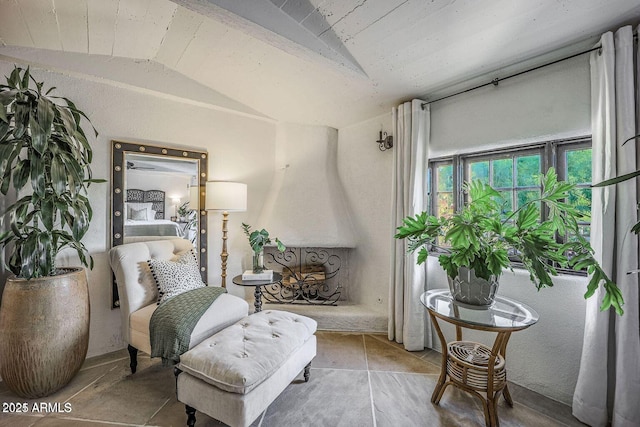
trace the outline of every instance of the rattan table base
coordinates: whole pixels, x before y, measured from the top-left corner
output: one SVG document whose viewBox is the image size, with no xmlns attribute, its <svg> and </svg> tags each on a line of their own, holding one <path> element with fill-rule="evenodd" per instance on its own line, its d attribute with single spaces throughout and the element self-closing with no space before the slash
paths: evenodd
<svg viewBox="0 0 640 427">
<path fill-rule="evenodd" d="M 447 347 L 447 374 L 452 381 L 457 382 L 478 391 L 487 391 L 489 370 L 488 365 L 492 355 L 489 347 L 479 343 L 467 341 L 455 341 L 449 343 Z M 502 389 L 506 383 L 506 376 L 505 361 L 502 356 L 498 355 L 494 358 L 493 381 L 493 390 Z"/>
<path fill-rule="evenodd" d="M 435 316 L 429 311 L 443 348 L 441 373 L 431 399 L 434 404 L 438 404 L 448 386 L 453 385 L 474 395 L 482 402 L 487 427 L 499 427 L 499 422 L 497 411 L 497 405 L 500 395 L 503 395 L 507 403 L 513 407 L 513 403 L 507 386 L 506 363 L 505 354 L 510 332 L 498 332 L 495 341 L 493 348 L 474 342 L 461 340 L 461 328 L 457 325 L 456 331 L 457 341 L 446 343 Z"/>
<path fill-rule="evenodd" d="M 482 402 L 486 425 L 490 427 L 499 427 L 497 402 L 500 396 L 504 397 L 509 406 L 513 406 L 507 383 L 506 362 L 506 349 L 511 333 L 525 329 L 538 322 L 538 314 L 530 307 L 517 301 L 504 297 L 497 297 L 492 305 L 485 307 L 476 307 L 454 301 L 449 291 L 442 289 L 433 289 L 422 294 L 421 301 L 426 308 L 439 338 L 442 350 L 442 358 L 440 375 L 431 399 L 432 403 L 438 404 L 448 386 L 453 385 L 474 395 Z M 475 342 L 462 340 L 462 329 L 469 329 L 497 334 L 491 347 Z M 455 326 L 456 340 L 448 343 L 439 325 L 439 319 Z"/>
</svg>

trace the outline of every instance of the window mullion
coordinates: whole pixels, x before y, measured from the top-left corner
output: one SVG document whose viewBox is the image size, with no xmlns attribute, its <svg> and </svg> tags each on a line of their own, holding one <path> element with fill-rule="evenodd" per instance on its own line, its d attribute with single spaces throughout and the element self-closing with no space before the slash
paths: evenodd
<svg viewBox="0 0 640 427">
<path fill-rule="evenodd" d="M 454 155 L 452 160 L 453 170 L 453 199 L 454 207 L 453 211 L 456 212 L 465 204 L 464 195 L 462 189 L 462 184 L 464 181 L 464 168 L 460 166 L 465 164 L 461 159 L 459 155 Z"/>
<path fill-rule="evenodd" d="M 511 198 L 512 198 L 511 202 L 512 209 L 514 212 L 517 208 L 517 189 L 516 191 L 517 185 L 517 164 L 516 157 L 514 154 L 512 157 L 512 179 Z"/>
</svg>

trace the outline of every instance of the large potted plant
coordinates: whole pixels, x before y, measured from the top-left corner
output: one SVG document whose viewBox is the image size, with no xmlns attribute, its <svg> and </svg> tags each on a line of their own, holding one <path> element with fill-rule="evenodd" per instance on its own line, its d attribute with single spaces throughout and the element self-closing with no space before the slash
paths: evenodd
<svg viewBox="0 0 640 427">
<path fill-rule="evenodd" d="M 623 297 L 617 285 L 607 276 L 593 256 L 593 250 L 588 242 L 579 232 L 579 221 L 583 215 L 575 207 L 565 202 L 574 185 L 557 180 L 555 170 L 551 169 L 541 179 L 541 197 L 528 201 L 512 212 L 503 212 L 500 193 L 489 185 L 477 180 L 463 185 L 470 201 L 462 209 L 448 217 L 437 218 L 424 212 L 413 217 L 404 218 L 402 226 L 398 227 L 395 239 L 408 239 L 408 248 L 410 252 L 418 251 L 417 264 L 423 264 L 430 253 L 439 252 L 438 260 L 448 276 L 452 293 L 459 302 L 480 305 L 489 305 L 497 288 L 497 282 L 505 268 L 511 268 L 511 258 L 516 258 L 529 273 L 531 281 L 539 288 L 553 286 L 552 276 L 557 276 L 559 267 L 584 270 L 591 275 L 584 298 L 592 296 L 599 285 L 603 285 L 606 293 L 600 309 L 604 310 L 613 306 L 618 314 L 622 314 Z M 541 209 L 546 209 L 546 220 L 541 220 Z M 562 244 L 557 240 L 558 235 L 566 236 Z"/>
<path fill-rule="evenodd" d="M 83 117 L 90 124 L 85 114 L 66 98 L 48 96 L 53 88 L 43 93 L 43 83 L 35 81 L 28 71 L 16 67 L 0 88 L 0 192 L 6 196 L 11 186 L 17 191 L 17 201 L 8 207 L 0 219 L 6 231 L 0 234 L 0 245 L 9 254 L 7 266 L 14 275 L 6 280 L 0 311 L 0 375 L 8 387 L 19 396 L 33 398 L 49 395 L 68 383 L 79 370 L 86 356 L 89 334 L 89 301 L 86 274 L 83 268 L 58 268 L 55 264 L 57 254 L 66 247 L 76 251 L 83 266 L 92 266 L 93 262 L 81 240 L 88 229 L 92 213 L 86 190 L 91 182 L 103 182 L 91 178 L 92 151 L 81 125 Z"/>
</svg>

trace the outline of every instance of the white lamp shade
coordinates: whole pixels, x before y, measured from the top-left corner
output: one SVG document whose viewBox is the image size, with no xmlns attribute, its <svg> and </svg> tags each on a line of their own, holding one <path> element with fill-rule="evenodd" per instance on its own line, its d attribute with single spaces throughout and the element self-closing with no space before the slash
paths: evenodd
<svg viewBox="0 0 640 427">
<path fill-rule="evenodd" d="M 220 181 L 210 181 L 206 183 L 206 210 L 225 211 L 246 211 L 247 207 L 247 185 L 243 183 Z"/>
</svg>

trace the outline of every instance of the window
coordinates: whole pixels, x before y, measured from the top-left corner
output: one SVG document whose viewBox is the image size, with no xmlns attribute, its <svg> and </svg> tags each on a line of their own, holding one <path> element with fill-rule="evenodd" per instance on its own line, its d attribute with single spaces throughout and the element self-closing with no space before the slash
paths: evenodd
<svg viewBox="0 0 640 427">
<path fill-rule="evenodd" d="M 542 172 L 542 161 L 544 153 L 540 148 L 532 150 L 521 150 L 493 155 L 488 154 L 476 157 L 463 158 L 462 161 L 465 166 L 464 171 L 464 181 L 469 181 L 479 179 L 487 183 L 500 192 L 502 197 L 503 212 L 508 212 L 518 208 L 527 202 L 540 196 L 539 176 Z"/>
<path fill-rule="evenodd" d="M 592 173 L 592 154 L 590 141 L 577 144 L 569 144 L 563 145 L 558 148 L 558 165 L 557 170 L 559 178 L 573 184 L 577 187 L 570 193 L 568 203 L 574 206 L 588 218 L 590 214 L 592 195 L 591 185 Z M 587 221 L 580 221 L 579 226 L 580 233 L 588 242 L 590 235 L 590 223 Z"/>
<path fill-rule="evenodd" d="M 454 196 L 453 173 L 453 166 L 451 162 L 440 162 L 435 164 L 434 168 L 435 172 L 433 187 L 436 189 L 435 196 L 435 206 L 437 206 L 437 217 L 448 216 L 454 212 Z"/>
<path fill-rule="evenodd" d="M 505 214 L 540 196 L 541 190 L 539 179 L 550 167 L 554 167 L 560 180 L 564 180 L 576 185 L 576 189 L 570 194 L 568 202 L 575 206 L 586 215 L 587 219 L 579 223 L 579 229 L 582 236 L 588 239 L 590 231 L 589 215 L 591 207 L 591 138 L 577 138 L 539 143 L 506 149 L 463 154 L 450 157 L 430 160 L 427 178 L 428 204 L 429 213 L 438 217 L 445 216 L 455 211 L 460 204 L 466 202 L 466 196 L 462 190 L 462 182 L 478 179 L 483 180 L 502 194 L 502 209 Z M 562 240 L 568 236 L 557 236 Z"/>
</svg>

